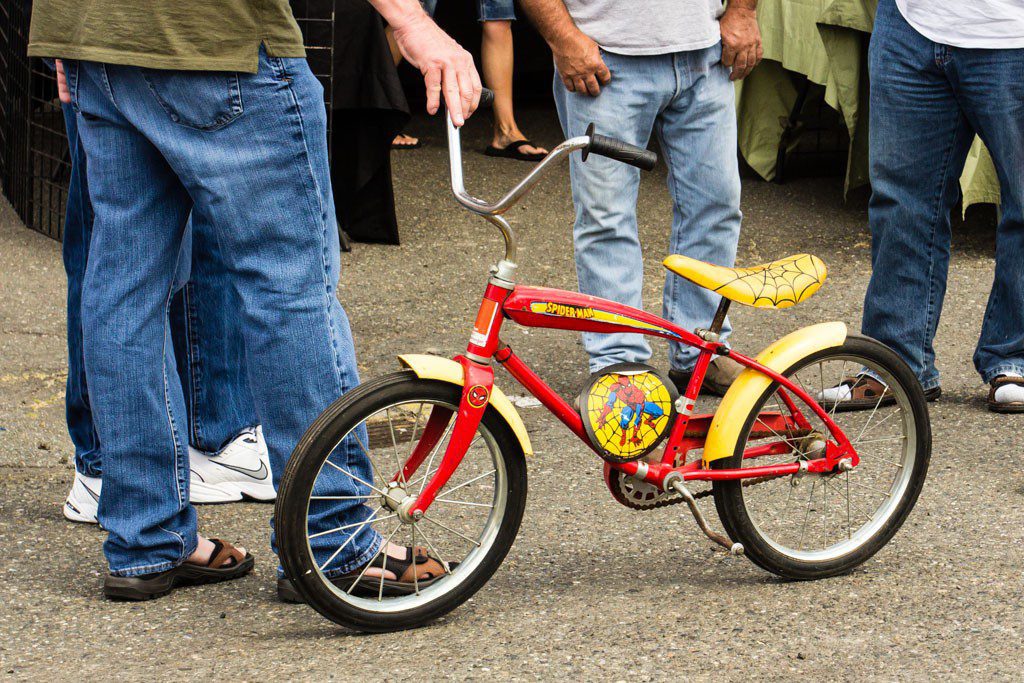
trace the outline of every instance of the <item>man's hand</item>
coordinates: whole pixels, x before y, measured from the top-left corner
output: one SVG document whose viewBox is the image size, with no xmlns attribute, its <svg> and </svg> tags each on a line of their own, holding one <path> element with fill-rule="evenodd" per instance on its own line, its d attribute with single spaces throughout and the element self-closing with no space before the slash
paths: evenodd
<svg viewBox="0 0 1024 683">
<path fill-rule="evenodd" d="M 392 23 L 397 44 L 404 58 L 411 64 L 420 69 L 426 83 L 427 109 L 431 115 L 438 111 L 442 92 L 453 124 L 460 127 L 478 106 L 482 89 L 480 78 L 470 54 L 439 28 L 423 11 L 418 10 L 400 24 Z"/>
<path fill-rule="evenodd" d="M 565 86 L 569 91 L 596 96 L 600 93 L 600 87 L 611 81 L 611 73 L 602 58 L 597 43 L 580 31 L 576 31 L 558 42 L 551 45 L 557 70 Z"/>
<path fill-rule="evenodd" d="M 62 61 L 58 58 L 55 62 L 59 99 L 62 104 L 71 104 L 71 99 L 64 70 Z"/>
<path fill-rule="evenodd" d="M 559 75 L 568 91 L 598 96 L 601 86 L 610 82 L 612 76 L 601 56 L 599 47 L 594 41 L 577 28 L 562 0 L 520 0 L 520 4 L 551 48 Z"/>
<path fill-rule="evenodd" d="M 731 0 L 727 9 L 720 19 L 720 28 L 722 39 L 722 63 L 732 68 L 730 79 L 735 81 L 746 77 L 760 61 L 763 55 L 760 32 L 753 3 Z"/>
</svg>

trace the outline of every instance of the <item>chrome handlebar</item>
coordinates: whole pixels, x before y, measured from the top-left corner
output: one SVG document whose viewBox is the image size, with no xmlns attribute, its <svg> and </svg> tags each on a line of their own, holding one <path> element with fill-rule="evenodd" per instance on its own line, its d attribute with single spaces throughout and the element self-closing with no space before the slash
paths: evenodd
<svg viewBox="0 0 1024 683">
<path fill-rule="evenodd" d="M 446 115 L 446 120 L 451 186 L 452 193 L 458 202 L 469 211 L 483 217 L 496 226 L 502 234 L 505 244 L 505 252 L 504 263 L 498 264 L 499 276 L 509 280 L 515 267 L 517 255 L 517 242 L 514 230 L 502 216 L 538 183 L 542 175 L 564 157 L 574 151 L 585 149 L 589 144 L 590 136 L 579 136 L 565 141 L 557 146 L 541 161 L 525 177 L 497 202 L 489 203 L 468 193 L 464 181 L 460 129 L 454 126 L 450 117 Z"/>
<path fill-rule="evenodd" d="M 541 176 L 564 157 L 575 151 L 584 151 L 584 161 L 587 153 L 599 154 L 647 170 L 654 167 L 657 157 L 653 152 L 621 141 L 596 134 L 591 123 L 586 135 L 571 138 L 558 145 L 517 184 L 497 202 L 489 203 L 468 193 L 464 183 L 460 129 L 455 127 L 450 117 L 445 113 L 452 192 L 458 202 L 469 211 L 485 218 L 499 229 L 505 241 L 505 258 L 497 265 L 497 277 L 510 281 L 515 268 L 517 243 L 514 231 L 502 215 L 513 206 L 539 182 Z"/>
</svg>

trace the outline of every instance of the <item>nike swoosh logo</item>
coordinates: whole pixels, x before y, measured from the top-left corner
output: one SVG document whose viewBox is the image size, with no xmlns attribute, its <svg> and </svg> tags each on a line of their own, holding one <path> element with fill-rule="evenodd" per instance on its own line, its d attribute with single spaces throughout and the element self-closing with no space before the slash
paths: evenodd
<svg viewBox="0 0 1024 683">
<path fill-rule="evenodd" d="M 269 474 L 269 470 L 266 465 L 261 459 L 259 468 L 255 470 L 223 463 L 213 460 L 212 462 L 220 466 L 237 472 L 254 479 L 261 480 L 268 478 Z"/>
<path fill-rule="evenodd" d="M 99 494 L 96 493 L 83 483 L 82 486 L 93 499 L 98 503 L 99 501 Z"/>
</svg>

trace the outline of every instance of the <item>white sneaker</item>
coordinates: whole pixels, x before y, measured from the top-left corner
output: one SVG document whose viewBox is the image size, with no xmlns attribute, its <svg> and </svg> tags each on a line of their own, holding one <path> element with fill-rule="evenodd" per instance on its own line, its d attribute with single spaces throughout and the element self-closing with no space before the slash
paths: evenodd
<svg viewBox="0 0 1024 683">
<path fill-rule="evenodd" d="M 215 455 L 207 455 L 190 447 L 190 499 L 192 503 L 222 503 L 239 501 L 246 498 L 262 501 L 272 501 L 277 497 L 273 487 L 267 446 L 263 438 L 261 427 L 257 426 L 242 433 Z"/>
<path fill-rule="evenodd" d="M 76 470 L 72 486 L 63 507 L 63 514 L 66 519 L 73 522 L 93 524 L 98 524 L 98 506 L 102 482 L 101 478 L 83 475 Z"/>
</svg>

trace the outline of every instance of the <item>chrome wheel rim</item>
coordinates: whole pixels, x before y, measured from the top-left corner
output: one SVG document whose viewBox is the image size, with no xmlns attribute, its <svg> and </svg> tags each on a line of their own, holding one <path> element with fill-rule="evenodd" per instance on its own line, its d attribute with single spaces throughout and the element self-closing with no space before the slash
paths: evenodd
<svg viewBox="0 0 1024 683">
<path fill-rule="evenodd" d="M 310 491 L 314 491 L 315 483 L 328 467 L 342 472 L 361 485 L 372 514 L 347 528 L 339 528 L 336 555 L 341 557 L 347 543 L 368 524 L 376 529 L 385 542 L 426 547 L 429 553 L 446 564 L 458 563 L 453 571 L 425 586 L 410 584 L 414 592 L 400 596 L 386 596 L 383 582 L 366 575 L 332 581 L 329 575 L 337 557 L 328 557 L 326 562 L 317 562 L 310 539 L 325 533 L 310 534 L 309 519 L 311 505 L 330 498 L 306 495 L 306 550 L 322 584 L 338 599 L 360 609 L 381 613 L 392 613 L 416 609 L 443 597 L 468 580 L 483 561 L 496 541 L 508 502 L 508 474 L 496 440 L 482 422 L 462 462 L 421 520 L 405 519 L 382 502 L 388 491 L 387 483 L 398 473 L 420 437 L 428 419 L 435 409 L 450 412 L 444 431 L 428 457 L 406 481 L 399 478 L 399 484 L 415 497 L 436 470 L 447 446 L 458 410 L 458 405 L 433 399 L 397 401 L 376 411 L 346 433 L 331 450 L 332 455 L 347 438 L 354 439 L 360 450 L 372 463 L 372 481 L 337 466 L 327 457 L 321 465 Z M 351 593 L 358 581 L 363 586 L 381 586 L 376 597 L 361 597 Z M 368 427 L 366 440 L 360 438 L 358 430 L 363 425 Z"/>
<path fill-rule="evenodd" d="M 810 363 L 791 374 L 790 378 L 815 399 L 849 375 L 855 378 L 854 388 L 866 377 L 873 375 L 888 385 L 894 404 L 885 407 L 882 394 L 866 411 L 836 412 L 837 403 L 826 411 L 850 440 L 860 458 L 860 463 L 851 471 L 819 475 L 811 474 L 782 477 L 743 487 L 743 501 L 747 515 L 760 537 L 776 552 L 802 562 L 829 562 L 855 552 L 878 534 L 897 511 L 911 480 L 917 457 L 917 430 L 909 396 L 890 374 L 873 361 L 850 354 L 829 357 Z M 794 454 L 745 459 L 742 466 L 747 467 L 776 463 L 812 459 L 816 453 L 803 450 L 809 442 L 790 439 L 788 435 L 775 433 L 770 439 L 785 438 L 794 446 Z M 760 408 L 762 412 L 786 410 L 777 389 Z M 827 434 L 823 421 L 793 397 L 814 427 Z M 747 439 L 745 448 L 759 443 Z M 752 427 L 765 424 L 758 418 Z"/>
</svg>

